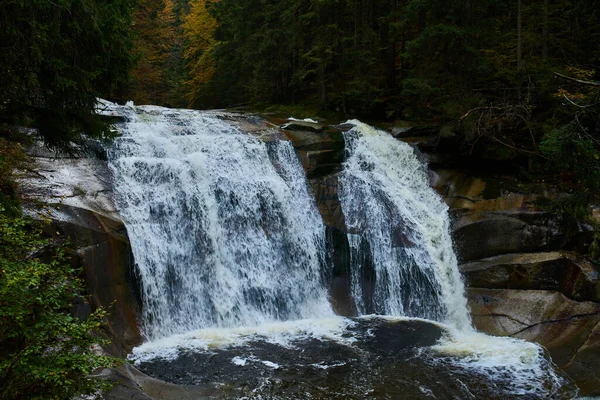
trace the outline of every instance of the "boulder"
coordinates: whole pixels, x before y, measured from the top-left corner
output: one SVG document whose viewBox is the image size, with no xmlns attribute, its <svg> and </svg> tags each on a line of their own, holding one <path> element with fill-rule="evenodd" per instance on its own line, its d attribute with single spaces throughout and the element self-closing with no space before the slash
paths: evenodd
<svg viewBox="0 0 600 400">
<path fill-rule="evenodd" d="M 466 262 L 502 254 L 538 251 L 544 251 L 549 249 L 549 227 L 550 217 L 547 213 L 539 211 L 517 210 L 466 213 L 454 218 L 453 233 L 458 257 L 462 262 Z"/>
<path fill-rule="evenodd" d="M 117 368 L 103 370 L 99 375 L 113 384 L 113 388 L 101 395 L 104 400 L 190 400 L 214 398 L 224 398 L 224 393 L 227 390 L 221 390 L 209 385 L 200 386 L 194 385 L 177 385 L 153 378 L 144 374 L 131 365 L 124 365 Z"/>
<path fill-rule="evenodd" d="M 580 301 L 589 301 L 600 302 L 600 281 L 598 281 L 598 271 L 589 260 L 573 252 L 550 252 L 515 254 L 506 254 L 464 264 L 460 268 L 469 287 L 495 289 L 544 290 L 557 291 L 569 298 Z"/>
<path fill-rule="evenodd" d="M 600 304 L 592 302 L 576 302 L 555 291 L 487 289 L 472 288 L 467 290 L 474 326 L 479 330 L 488 334 L 500 336 L 509 336 L 539 343 L 548 349 L 554 362 L 572 377 L 580 388 L 582 395 L 600 395 Z"/>
</svg>

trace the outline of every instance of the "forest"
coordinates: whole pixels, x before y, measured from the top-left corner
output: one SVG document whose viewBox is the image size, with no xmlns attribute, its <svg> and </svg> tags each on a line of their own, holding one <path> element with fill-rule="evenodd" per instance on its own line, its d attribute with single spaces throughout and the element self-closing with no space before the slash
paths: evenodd
<svg viewBox="0 0 600 400">
<path fill-rule="evenodd" d="M 113 361 L 93 354 L 88 348 L 99 341 L 91 334 L 104 315 L 101 309 L 85 322 L 70 317 L 66 311 L 83 290 L 79 271 L 72 268 L 63 248 L 43 237 L 41 228 L 20 215 L 18 192 L 13 170 L 26 165 L 24 149 L 31 140 L 24 128 L 35 128 L 47 146 L 68 151 L 83 137 L 110 138 L 113 133 L 109 124 L 95 113 L 98 97 L 113 101 L 199 109 L 232 108 L 254 111 L 284 110 L 300 117 L 322 116 L 340 121 L 351 118 L 440 128 L 447 125 L 459 136 L 459 152 L 489 164 L 507 160 L 521 168 L 529 179 L 551 181 L 571 195 L 559 211 L 584 216 L 600 194 L 600 0 L 580 0 L 222 0 L 2 0 L 0 6 L 0 278 L 0 398 L 46 398 L 94 391 L 97 384 L 87 377 L 97 366 L 110 366 Z M 55 363 L 49 367 L 43 357 L 53 351 Z M 33 287 L 38 296 L 22 290 Z"/>
<path fill-rule="evenodd" d="M 495 0 L 447 2 L 432 0 L 292 0 L 274 1 L 139 0 L 134 16 L 135 42 L 138 60 L 128 84 L 116 99 L 178 107 L 207 108 L 244 106 L 254 110 L 288 109 L 312 115 L 332 115 L 378 121 L 406 120 L 415 124 L 430 125 L 451 124 L 461 137 L 461 151 L 491 160 L 511 159 L 530 164 L 528 169 L 547 170 L 552 174 L 560 173 L 572 191 L 585 192 L 599 190 L 598 157 L 600 53 L 600 19 L 598 2 L 582 0 L 499 1 Z"/>
</svg>

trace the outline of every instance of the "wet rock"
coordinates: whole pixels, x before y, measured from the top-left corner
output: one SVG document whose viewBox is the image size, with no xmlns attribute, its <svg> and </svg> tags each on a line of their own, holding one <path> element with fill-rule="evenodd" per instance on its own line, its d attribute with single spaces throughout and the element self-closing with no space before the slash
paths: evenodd
<svg viewBox="0 0 600 400">
<path fill-rule="evenodd" d="M 301 131 L 318 132 L 322 132 L 325 128 L 323 125 L 316 123 L 304 121 L 293 120 L 283 125 L 282 128 L 283 129 L 291 131 Z"/>
<path fill-rule="evenodd" d="M 330 132 L 321 134 L 305 131 L 286 131 L 285 134 L 291 141 L 295 148 L 299 159 L 305 170 L 309 179 L 316 178 L 341 171 L 341 165 L 344 159 L 344 140 L 342 134 L 338 132 Z"/>
<path fill-rule="evenodd" d="M 341 232 L 346 232 L 347 230 L 344 216 L 338 194 L 338 180 L 339 178 L 337 174 L 332 174 L 316 179 L 308 180 L 316 201 L 317 206 L 325 224 L 325 225 L 336 229 Z"/>
<path fill-rule="evenodd" d="M 467 290 L 474 325 L 479 330 L 489 334 L 501 336 L 510 336 L 539 343 L 548 349 L 554 362 L 572 377 L 580 388 L 583 395 L 600 395 L 600 326 L 600 304 L 592 302 L 577 302 L 569 299 L 560 293 L 551 291 L 486 289 L 471 288 Z"/>
<path fill-rule="evenodd" d="M 326 270 L 331 272 L 331 280 L 329 286 L 329 291 L 330 301 L 334 312 L 338 315 L 349 317 L 358 315 L 352 293 L 351 283 L 352 279 L 350 267 L 350 248 L 347 235 L 337 229 L 328 226 L 326 229 L 327 263 Z"/>
<path fill-rule="evenodd" d="M 469 287 L 496 289 L 545 290 L 557 291 L 569 298 L 580 301 L 589 301 L 600 302 L 600 281 L 598 281 L 598 271 L 589 260 L 574 253 L 562 252 L 547 252 L 543 253 L 507 254 L 468 263 L 459 266 Z"/>
<path fill-rule="evenodd" d="M 133 259 L 125 227 L 113 202 L 109 171 L 106 163 L 94 157 L 62 155 L 50 152 L 39 145 L 30 150 L 33 160 L 30 168 L 18 174 L 25 213 L 35 218 L 51 221 L 45 229 L 47 235 L 54 237 L 68 237 L 74 252 L 71 263 L 82 268 L 92 308 L 103 307 L 108 311 L 107 324 L 112 343 L 107 350 L 116 355 L 125 355 L 142 340 L 136 321 L 138 303 L 132 289 Z M 79 309 L 78 314 L 85 312 Z"/>
</svg>

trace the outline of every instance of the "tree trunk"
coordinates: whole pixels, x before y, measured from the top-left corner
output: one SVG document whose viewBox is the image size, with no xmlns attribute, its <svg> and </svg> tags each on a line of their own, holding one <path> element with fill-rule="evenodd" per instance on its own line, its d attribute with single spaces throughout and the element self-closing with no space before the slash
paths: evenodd
<svg viewBox="0 0 600 400">
<path fill-rule="evenodd" d="M 389 22 L 386 33 L 387 33 L 387 84 L 388 88 L 392 89 L 396 87 L 396 68 L 397 46 L 397 36 L 395 32 L 392 32 L 392 23 L 396 21 L 397 17 L 397 0 L 391 0 L 391 7 L 390 14 L 392 17 Z"/>
<path fill-rule="evenodd" d="M 418 20 L 418 34 L 420 34 L 425 30 L 426 24 L 426 10 L 421 10 L 419 11 Z"/>
<path fill-rule="evenodd" d="M 523 66 L 522 59 L 522 0 L 518 0 L 517 19 L 517 71 L 521 71 Z"/>
<path fill-rule="evenodd" d="M 548 57 L 548 51 L 549 29 L 549 6 L 550 0 L 544 0 L 543 17 L 543 30 L 542 34 L 543 38 L 542 49 L 542 56 L 544 61 L 546 61 Z"/>
<path fill-rule="evenodd" d="M 517 95 L 520 100 L 522 98 L 521 81 L 521 72 L 523 67 L 522 56 L 522 0 L 518 0 L 517 9 L 517 81 L 518 79 L 517 86 Z"/>
</svg>

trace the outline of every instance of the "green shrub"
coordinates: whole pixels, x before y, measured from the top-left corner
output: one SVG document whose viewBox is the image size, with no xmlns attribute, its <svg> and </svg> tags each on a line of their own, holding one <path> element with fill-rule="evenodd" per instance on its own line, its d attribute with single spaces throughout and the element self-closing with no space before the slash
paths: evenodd
<svg viewBox="0 0 600 400">
<path fill-rule="evenodd" d="M 95 369 L 114 365 L 114 359 L 96 354 L 94 349 L 103 342 L 92 333 L 101 327 L 105 311 L 97 310 L 85 322 L 70 315 L 70 310 L 75 300 L 81 295 L 83 288 L 77 270 L 70 265 L 63 248 L 41 238 L 39 231 L 27 219 L 9 216 L 4 208 L 0 207 L 0 398 L 5 400 L 20 399 L 72 399 L 76 394 L 90 393 L 100 387 L 101 382 L 90 376 Z"/>
</svg>

